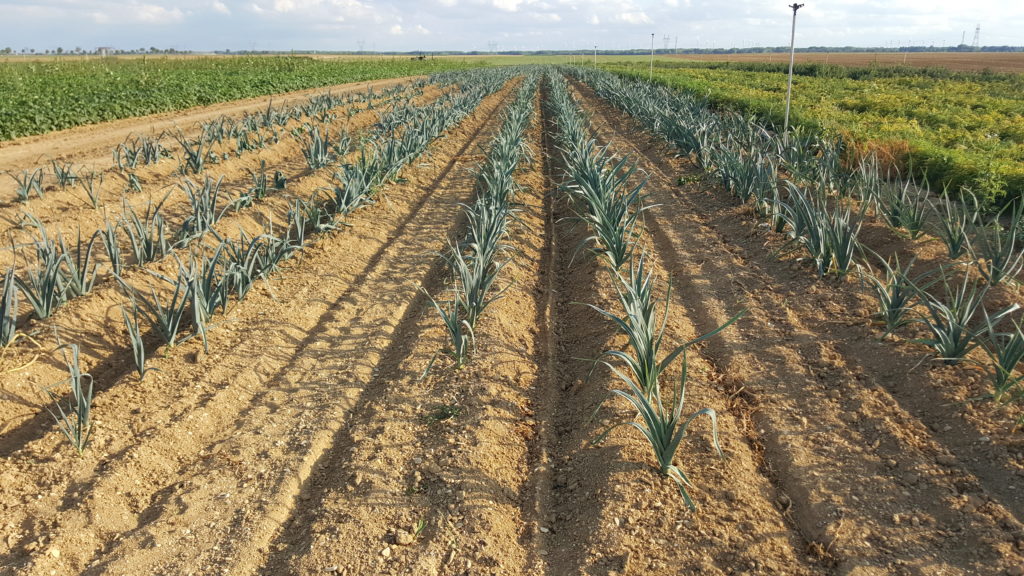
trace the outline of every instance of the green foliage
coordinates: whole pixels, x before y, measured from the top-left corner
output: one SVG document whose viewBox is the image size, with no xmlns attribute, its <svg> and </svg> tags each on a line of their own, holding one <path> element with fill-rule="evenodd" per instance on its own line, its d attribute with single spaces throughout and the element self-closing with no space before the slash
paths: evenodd
<svg viewBox="0 0 1024 576">
<path fill-rule="evenodd" d="M 0 63 L 0 141 L 92 123 L 182 109 L 221 102 L 322 86 L 384 78 L 428 74 L 442 70 L 471 67 L 467 61 L 455 59 L 435 59 L 420 61 L 401 59 L 320 60 L 304 57 L 247 56 L 230 58 L 144 59 L 117 59 Z"/>
<path fill-rule="evenodd" d="M 1024 75 L 941 73 L 934 70 L 907 69 L 847 68 L 817 64 L 798 66 L 794 83 L 791 123 L 832 136 L 841 136 L 851 144 L 850 153 L 858 156 L 874 150 L 888 169 L 929 182 L 933 189 L 971 190 L 984 205 L 1000 204 L 1024 194 L 1024 118 Z M 715 64 L 684 62 L 655 62 L 655 81 L 707 99 L 715 106 L 740 111 L 780 128 L 782 124 L 786 83 L 784 69 L 778 64 Z M 647 65 L 620 63 L 605 67 L 626 76 L 647 78 Z"/>
</svg>

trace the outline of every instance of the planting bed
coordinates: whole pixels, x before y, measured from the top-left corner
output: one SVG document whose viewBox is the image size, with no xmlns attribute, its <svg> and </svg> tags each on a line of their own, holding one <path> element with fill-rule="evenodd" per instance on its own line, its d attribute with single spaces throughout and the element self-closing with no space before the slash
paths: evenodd
<svg viewBox="0 0 1024 576">
<path fill-rule="evenodd" d="M 337 230 L 315 230 L 314 239 L 208 324 L 207 345 L 195 337 L 169 348 L 147 333 L 148 373 L 139 380 L 119 308 L 127 299 L 102 258 L 98 286 L 40 321 L 21 305 L 17 340 L 0 355 L 0 572 L 15 574 L 831 574 L 1024 574 L 1024 446 L 1013 426 L 1015 410 L 969 400 L 986 392 L 985 378 L 974 365 L 923 361 L 929 350 L 906 339 L 880 341 L 868 289 L 853 276 L 820 279 L 713 179 L 579 80 L 568 79 L 569 94 L 587 117 L 586 136 L 638 165 L 628 181 L 648 194 L 633 259 L 643 251 L 660 298 L 668 298 L 665 350 L 711 331 L 746 309 L 742 318 L 688 352 L 686 412 L 714 408 L 723 457 L 716 454 L 709 419 L 695 419 L 673 462 L 688 476 L 697 511 L 689 511 L 675 482 L 658 474 L 649 445 L 633 428 L 618 427 L 596 446 L 591 443 L 607 426 L 636 416 L 612 391 L 625 386 L 607 367 L 586 360 L 627 346 L 614 324 L 586 304 L 618 313 L 617 284 L 565 191 L 570 181 L 552 101 L 554 70 L 530 70 L 491 81 L 496 88 L 376 191 L 374 203 L 338 216 Z M 457 370 L 446 350 L 451 341 L 430 299 L 450 299 L 448 263 L 440 256 L 468 225 L 463 209 L 482 188 L 477 176 L 519 93 L 536 85 L 515 180 L 518 185 L 495 292 L 502 291 L 476 322 L 468 362 Z M 207 166 L 205 172 L 237 195 L 261 161 L 289 178 L 285 189 L 215 224 L 225 238 L 285 225 L 293 200 L 332 185 L 331 170 L 307 168 L 300 145 L 288 134 L 277 144 Z M 0 167 L 31 170 L 44 150 L 119 178 L 106 151 L 126 137 L 243 109 L 238 103 L 173 117 L 139 119 L 13 142 L 0 148 Z M 67 377 L 58 342 L 81 346 L 83 370 L 95 377 L 92 437 L 80 456 L 57 429 L 44 388 Z M 0 192 L 8 236 L 26 243 L 33 233 L 15 224 L 27 208 L 50 230 L 91 232 L 103 226 L 104 214 L 69 189 L 20 203 L 3 183 Z M 340 117 L 330 127 L 370 138 L 381 113 L 406 100 L 426 108 L 468 88 L 438 81 Z M 910 242 L 877 223 L 865 223 L 859 240 L 879 253 L 917 254 L 922 264 L 942 258 L 939 242 Z M 126 201 L 143 209 L 149 194 L 162 198 L 181 178 L 174 159 L 136 170 L 144 190 Z M 174 255 L 125 272 L 129 285 L 160 285 L 149 272 L 176 273 Z M 187 216 L 189 204 L 177 191 L 167 205 L 170 220 Z M 102 204 L 120 213 L 121 184 L 103 189 Z M 173 251 L 182 260 L 209 251 L 200 238 Z M 678 361 L 662 375 L 663 386 L 680 381 Z M 1014 301 L 1014 290 L 999 286 L 998 299 Z M 23 262 L 6 253 L 1 266 Z"/>
</svg>

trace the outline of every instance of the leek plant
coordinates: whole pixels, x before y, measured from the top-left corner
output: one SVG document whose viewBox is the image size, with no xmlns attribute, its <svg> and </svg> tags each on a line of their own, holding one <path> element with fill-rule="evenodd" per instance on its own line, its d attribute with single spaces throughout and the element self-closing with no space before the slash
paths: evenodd
<svg viewBox="0 0 1024 576">
<path fill-rule="evenodd" d="M 626 390 L 614 390 L 612 394 L 625 400 L 636 410 L 640 420 L 619 423 L 604 430 L 594 442 L 600 442 L 617 426 L 628 425 L 638 430 L 650 443 L 661 474 L 670 478 L 675 482 L 687 506 L 692 510 L 696 508 L 687 491 L 692 485 L 685 473 L 674 463 L 676 453 L 692 422 L 700 416 L 708 416 L 712 424 L 712 439 L 717 452 L 722 455 L 718 439 L 716 413 L 711 408 L 704 408 L 690 414 L 683 413 L 687 378 L 687 350 L 695 344 L 713 337 L 744 315 L 744 310 L 714 330 L 673 348 L 659 360 L 668 313 L 670 289 L 664 300 L 664 311 L 660 326 L 655 324 L 654 305 L 649 301 L 651 290 L 650 273 L 644 273 L 642 262 L 632 268 L 628 279 L 616 273 L 619 289 L 620 299 L 627 308 L 625 316 L 621 318 L 590 304 L 594 310 L 612 321 L 628 336 L 632 353 L 609 349 L 602 354 L 625 364 L 626 369 L 622 370 L 607 360 L 597 359 L 600 363 L 608 367 L 626 386 Z M 678 386 L 672 388 L 667 409 L 663 400 L 665 393 L 659 377 L 678 357 L 681 363 L 681 376 Z"/>
<path fill-rule="evenodd" d="M 231 208 L 232 204 L 222 207 L 218 206 L 221 196 L 221 184 L 223 177 L 215 181 L 207 176 L 201 189 L 190 180 L 179 183 L 179 188 L 185 192 L 191 206 L 192 212 L 183 222 L 177 234 L 177 245 L 182 245 L 210 230 L 222 217 Z"/>
<path fill-rule="evenodd" d="M 991 224 L 974 226 L 973 239 L 968 242 L 968 248 L 975 259 L 975 263 L 979 273 L 990 286 L 994 286 L 1006 279 L 1013 279 L 1024 267 L 1024 253 L 1021 249 L 1020 231 L 1024 221 L 1024 205 L 1019 204 L 1015 206 L 1008 206 L 998 213 Z M 1008 225 L 1004 228 L 999 220 L 1004 217 L 1008 217 Z M 1008 216 L 1004 216 L 1008 210 Z"/>
<path fill-rule="evenodd" d="M 193 324 L 197 333 L 202 339 L 204 350 L 208 349 L 207 333 L 211 318 L 219 308 L 222 313 L 226 312 L 230 291 L 232 287 L 232 278 L 226 274 L 222 274 L 220 269 L 221 255 L 225 245 L 221 244 L 210 258 L 202 254 L 199 258 L 192 258 L 187 269 L 179 261 L 179 278 L 184 277 L 189 284 L 189 291 L 193 316 Z"/>
<path fill-rule="evenodd" d="M 939 358 L 948 364 L 957 364 L 970 351 L 980 344 L 978 337 L 983 332 L 983 328 L 977 326 L 976 318 L 980 312 L 985 314 L 983 304 L 989 286 L 981 287 L 965 273 L 962 282 L 954 286 L 950 282 L 944 271 L 940 271 L 941 280 L 944 294 L 936 297 L 918 287 L 919 298 L 926 308 L 927 312 L 920 320 L 931 333 L 931 337 L 915 340 L 933 348 Z M 990 317 L 987 325 L 991 327 L 1021 307 L 1017 303 Z"/>
<path fill-rule="evenodd" d="M 60 163 L 55 160 L 50 160 L 50 164 L 53 168 L 53 175 L 57 180 L 57 184 L 62 191 L 69 186 L 73 186 L 78 180 L 78 174 L 75 173 L 75 168 L 69 163 Z"/>
<path fill-rule="evenodd" d="M 124 268 L 124 262 L 120 246 L 118 233 L 119 225 L 118 223 L 105 220 L 103 229 L 99 231 L 101 235 L 101 240 L 109 261 L 111 267 L 111 271 L 116 275 L 121 275 Z"/>
<path fill-rule="evenodd" d="M 150 371 L 156 368 L 146 368 L 146 353 L 144 340 L 139 325 L 139 310 L 137 302 L 133 299 L 130 300 L 131 314 L 123 304 L 121 310 L 123 321 L 125 326 L 132 352 L 133 361 L 140 381 L 144 379 L 146 374 Z"/>
<path fill-rule="evenodd" d="M 165 302 L 158 294 L 156 289 L 151 287 L 148 296 L 141 291 L 132 287 L 120 277 L 116 277 L 129 299 L 140 304 L 138 308 L 168 347 L 173 347 L 178 341 L 178 334 L 184 326 L 183 322 L 192 296 L 191 292 L 192 288 L 189 278 L 179 275 L 174 278 L 149 271 L 152 276 L 170 285 L 173 289 L 169 299 Z"/>
<path fill-rule="evenodd" d="M 201 174 L 205 169 L 205 165 L 211 151 L 210 147 L 213 143 L 209 143 L 202 137 L 196 140 L 191 140 L 187 138 L 180 131 L 175 137 L 182 149 L 182 154 L 179 160 L 179 169 L 182 174 Z"/>
<path fill-rule="evenodd" d="M 80 176 L 79 183 L 88 198 L 90 204 L 94 209 L 99 210 L 100 206 L 100 194 L 97 188 L 97 184 L 101 187 L 104 179 L 103 175 L 95 172 L 89 172 L 88 175 Z"/>
<path fill-rule="evenodd" d="M 1008 333 L 998 331 L 994 322 L 986 316 L 986 325 L 987 339 L 982 345 L 983 349 L 990 358 L 992 370 L 991 375 L 993 386 L 993 398 L 996 403 L 1012 400 L 1018 400 L 1024 396 L 1024 376 L 1015 373 L 1016 368 L 1024 358 L 1024 331 L 1019 323 L 1011 320 L 1012 328 Z"/>
<path fill-rule="evenodd" d="M 329 128 L 325 128 L 322 135 L 319 126 L 307 126 L 304 132 L 295 136 L 301 147 L 303 156 L 311 170 L 315 171 L 327 166 L 334 160 L 334 154 L 331 152 Z"/>
<path fill-rule="evenodd" d="M 913 181 L 908 179 L 906 182 L 883 185 L 878 205 L 880 212 L 884 219 L 892 228 L 905 230 L 912 239 L 919 237 L 924 232 L 929 204 L 928 199 L 929 191 L 917 189 Z"/>
<path fill-rule="evenodd" d="M 82 242 L 81 229 L 79 229 L 73 252 L 68 249 L 62 237 L 59 237 L 59 249 L 61 254 L 65 255 L 64 264 L 67 270 L 65 278 L 69 298 L 74 298 L 90 293 L 96 280 L 99 265 L 93 260 L 93 251 L 97 238 L 101 236 L 101 231 L 95 231 L 86 244 Z"/>
<path fill-rule="evenodd" d="M 55 243 L 45 236 L 45 230 L 43 230 L 43 238 L 34 242 L 37 260 L 33 267 L 26 272 L 26 278 L 15 276 L 13 280 L 31 306 L 34 314 L 39 319 L 49 318 L 56 309 L 68 301 L 68 287 L 63 268 L 68 256 L 60 253 Z"/>
<path fill-rule="evenodd" d="M 840 206 L 830 210 L 820 195 L 802 189 L 790 181 L 785 181 L 789 191 L 789 201 L 788 208 L 783 215 L 790 227 L 791 243 L 804 247 L 815 263 L 819 277 L 832 273 L 841 276 L 845 275 L 854 263 L 855 253 L 860 249 L 856 238 L 861 226 L 861 221 L 853 217 L 850 208 Z"/>
<path fill-rule="evenodd" d="M 128 236 L 131 252 L 135 260 L 134 265 L 141 266 L 146 263 L 163 257 L 170 252 L 171 247 L 167 237 L 166 222 L 160 212 L 163 204 L 163 200 L 155 205 L 152 201 L 147 202 L 145 211 L 141 216 L 125 201 L 122 217 L 119 222 L 120 226 Z"/>
<path fill-rule="evenodd" d="M 46 408 L 56 420 L 59 429 L 81 456 L 92 434 L 91 406 L 93 398 L 93 380 L 90 374 L 81 372 L 78 344 L 71 344 L 66 347 L 71 349 L 70 359 L 64 346 L 62 351 L 69 377 L 56 385 L 44 389 L 54 405 L 54 409 Z M 70 388 L 70 395 L 66 407 L 62 402 L 62 396 L 53 390 L 67 383 Z"/>
<path fill-rule="evenodd" d="M 18 304 L 18 292 L 15 282 L 14 268 L 9 268 L 3 277 L 3 285 L 0 289 L 0 348 L 5 347 L 15 340 L 16 331 Z"/>
<path fill-rule="evenodd" d="M 16 181 L 15 191 L 18 199 L 23 202 L 28 202 L 31 193 L 35 193 L 40 198 L 44 198 L 42 185 L 43 175 L 43 170 L 39 168 L 32 172 L 22 171 L 21 176 L 10 173 L 8 174 Z"/>
<path fill-rule="evenodd" d="M 447 302 L 444 307 L 431 297 L 427 295 L 432 305 L 442 319 L 451 347 L 445 351 L 454 362 L 456 370 L 463 367 L 467 360 L 471 349 L 475 349 L 475 339 L 472 327 L 467 320 L 463 318 L 462 307 L 463 300 L 458 292 L 457 287 L 453 291 L 453 298 Z"/>
<path fill-rule="evenodd" d="M 937 206 L 933 205 L 936 224 L 933 231 L 943 242 L 947 249 L 947 253 L 950 259 L 958 259 L 967 249 L 969 244 L 968 231 L 974 229 L 978 224 L 979 212 L 977 200 L 973 195 L 964 194 L 965 206 L 960 206 L 946 194 L 940 199 Z"/>
<path fill-rule="evenodd" d="M 883 338 L 913 321 L 908 315 L 912 308 L 915 300 L 920 293 L 919 284 L 910 278 L 910 272 L 916 259 L 912 259 L 905 268 L 900 265 L 898 256 L 894 256 L 892 263 L 875 254 L 885 275 L 876 275 L 867 263 L 860 271 L 861 279 L 869 284 L 876 296 L 878 303 L 877 318 L 887 327 L 881 338 Z"/>
</svg>

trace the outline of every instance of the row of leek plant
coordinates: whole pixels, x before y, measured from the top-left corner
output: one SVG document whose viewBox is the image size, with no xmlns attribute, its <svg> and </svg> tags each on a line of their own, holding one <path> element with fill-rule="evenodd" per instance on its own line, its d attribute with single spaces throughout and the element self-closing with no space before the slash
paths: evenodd
<svg viewBox="0 0 1024 576">
<path fill-rule="evenodd" d="M 509 76 L 508 70 L 492 70 L 462 81 L 462 89 L 431 105 L 424 113 L 407 117 L 411 124 L 393 128 L 388 137 L 401 143 L 378 141 L 370 154 L 364 149 L 359 163 L 345 166 L 348 182 L 360 189 L 347 191 L 335 186 L 335 197 L 321 202 L 315 197 L 308 202 L 298 200 L 288 216 L 288 226 L 283 236 L 276 236 L 272 228 L 254 238 L 242 233 L 238 240 L 222 238 L 211 230 L 218 242 L 208 251 L 196 246 L 185 260 L 176 253 L 177 275 L 169 276 L 148 270 L 157 283 L 166 285 L 162 291 L 150 286 L 145 290 L 130 284 L 118 275 L 117 280 L 129 301 L 121 310 L 130 341 L 137 373 L 142 379 L 150 369 L 145 366 L 146 350 L 141 320 L 148 321 L 150 329 L 169 347 L 198 335 L 207 347 L 207 335 L 214 313 L 226 311 L 231 299 L 243 300 L 257 280 L 264 279 L 311 240 L 310 233 L 334 229 L 333 218 L 373 201 L 377 187 L 395 175 L 401 167 L 419 156 L 431 142 L 477 107 L 484 97 L 500 87 Z M 51 411 L 62 431 L 81 454 L 91 433 L 92 379 L 79 369 L 77 346 L 71 345 L 73 359 L 67 363 L 70 377 L 61 384 L 70 382 L 71 394 L 65 411 L 61 395 L 47 389 L 57 409 Z M 181 335 L 191 328 L 192 335 Z M 402 162 L 394 166 L 389 161 Z M 338 201 L 339 195 L 347 201 Z"/>
<path fill-rule="evenodd" d="M 664 341 L 672 286 L 667 291 L 659 320 L 654 275 L 648 266 L 646 253 L 635 250 L 643 230 L 639 218 L 644 209 L 643 182 L 630 184 L 637 168 L 626 159 L 614 161 L 608 148 L 598 148 L 589 136 L 589 123 L 570 94 L 563 77 L 548 76 L 548 107 L 557 127 L 557 139 L 561 150 L 567 182 L 563 187 L 576 208 L 577 219 L 587 225 L 591 233 L 584 241 L 609 268 L 622 310 L 621 315 L 590 305 L 594 310 L 614 323 L 628 339 L 627 350 L 607 350 L 595 361 L 609 368 L 626 386 L 626 390 L 613 390 L 614 396 L 625 400 L 637 413 L 635 418 L 603 430 L 594 442 L 602 441 L 617 425 L 628 425 L 638 430 L 651 445 L 660 473 L 675 482 L 687 507 L 693 510 L 695 506 L 687 490 L 693 485 L 680 467 L 674 463 L 678 449 L 692 422 L 700 416 L 708 416 L 712 425 L 712 440 L 718 455 L 723 454 L 718 440 L 717 415 L 713 409 L 705 408 L 689 414 L 684 413 L 685 390 L 687 383 L 687 351 L 691 346 L 716 334 L 738 319 L 738 315 L 709 333 L 671 348 Z M 676 387 L 665 383 L 662 376 L 677 359 L 681 365 L 681 377 Z"/>
<path fill-rule="evenodd" d="M 0 312 L 3 323 L 0 345 L 5 345 L 14 339 L 17 315 L 17 287 L 31 306 L 34 318 L 45 319 L 69 300 L 90 292 L 101 270 L 95 252 L 98 244 L 104 248 L 111 274 L 121 275 L 131 262 L 140 267 L 168 256 L 212 231 L 215 224 L 228 212 L 251 206 L 253 202 L 266 196 L 271 185 L 264 163 L 259 173 L 253 173 L 254 185 L 228 201 L 219 181 L 207 177 L 201 186 L 186 178 L 176 187 L 187 197 L 191 211 L 176 227 L 161 212 L 170 193 L 158 202 L 149 201 L 138 210 L 125 201 L 121 214 L 113 219 L 105 219 L 105 226 L 84 240 L 80 232 L 69 250 L 61 234 L 49 234 L 43 223 L 27 213 L 27 226 L 35 229 L 37 236 L 31 243 L 36 256 L 22 276 L 16 276 L 12 269 L 7 274 L 13 281 L 4 283 L 5 300 Z M 420 153 L 446 127 L 473 108 L 482 96 L 478 92 L 454 92 L 425 107 L 417 107 L 407 104 L 381 113 L 380 120 L 370 132 L 356 162 L 342 166 L 334 175 L 335 185 L 329 188 L 328 200 L 320 200 L 319 193 L 309 200 L 295 199 L 288 219 L 303 222 L 296 232 L 304 234 L 305 228 L 320 231 L 334 228 L 333 216 L 338 213 L 345 214 L 370 201 L 374 187 L 394 176 L 398 168 Z M 276 173 L 272 188 L 284 189 L 284 177 Z M 127 246 L 130 259 L 125 256 L 122 246 Z"/>
<path fill-rule="evenodd" d="M 903 180 L 882 172 L 876 157 L 868 155 L 852 170 L 843 169 L 843 142 L 798 129 L 781 139 L 752 119 L 733 113 L 711 110 L 704 101 L 657 85 L 630 80 L 591 69 L 573 69 L 573 73 L 592 86 L 597 93 L 659 133 L 685 155 L 693 154 L 698 164 L 715 177 L 743 203 L 752 202 L 754 210 L 780 232 L 787 230 L 795 243 L 805 247 L 817 264 L 819 275 L 831 271 L 841 275 L 850 270 L 857 247 L 856 237 L 861 221 L 869 212 L 892 228 L 913 239 L 928 231 L 942 241 L 952 261 L 967 253 L 977 273 L 993 286 L 1018 274 L 1024 267 L 1024 227 L 1014 213 L 1021 207 L 1011 204 L 995 214 L 987 214 L 968 191 L 958 201 L 945 194 L 936 198 L 912 180 Z M 843 203 L 846 198 L 861 202 L 855 218 Z M 784 179 L 784 188 L 779 188 L 780 173 Z"/>
<path fill-rule="evenodd" d="M 514 201 L 518 188 L 515 178 L 516 168 L 530 154 L 524 136 L 533 116 L 533 102 L 537 87 L 536 75 L 525 78 L 514 100 L 506 109 L 501 129 L 492 142 L 489 154 L 477 174 L 475 200 L 470 204 L 460 204 L 467 221 L 466 229 L 461 239 L 451 241 L 443 256 L 451 272 L 451 299 L 440 302 L 430 296 L 431 303 L 442 319 L 451 346 L 446 351 L 457 369 L 464 365 L 475 346 L 475 331 L 478 320 L 488 306 L 503 295 L 505 290 L 497 290 L 496 283 L 499 273 L 511 260 L 501 258 L 512 249 L 506 242 L 509 224 L 514 217 Z"/>
<path fill-rule="evenodd" d="M 180 171 L 184 174 L 200 174 L 209 164 L 228 159 L 232 153 L 239 158 L 246 152 L 265 148 L 280 141 L 281 130 L 291 122 L 306 119 L 305 123 L 291 132 L 301 141 L 301 135 L 317 127 L 334 121 L 339 116 L 334 110 L 343 107 L 346 115 L 351 116 L 361 110 L 389 106 L 395 102 L 406 101 L 421 93 L 427 80 L 418 80 L 378 92 L 371 88 L 365 92 L 337 96 L 328 92 L 310 96 L 305 103 L 275 106 L 271 101 L 265 109 L 236 118 L 225 115 L 199 123 L 199 136 L 188 139 L 180 129 L 172 133 L 164 132 L 154 136 L 130 135 L 112 150 L 114 168 L 122 174 L 132 174 L 138 167 L 155 164 L 174 155 L 163 143 L 170 136 L 177 141 L 181 149 L 178 159 Z M 71 163 L 51 159 L 50 172 L 61 192 L 78 183 L 94 207 L 98 207 L 97 181 L 102 182 L 102 174 L 75 168 Z M 26 203 L 33 195 L 42 198 L 47 187 L 44 183 L 45 168 L 7 174 L 14 180 L 16 199 Z M 224 151 L 218 154 L 212 150 L 218 144 Z"/>
<path fill-rule="evenodd" d="M 661 135 L 685 155 L 693 155 L 698 164 L 721 179 L 723 186 L 742 202 L 751 201 L 756 212 L 777 232 L 787 232 L 791 242 L 808 248 L 821 275 L 831 270 L 840 275 L 856 267 L 879 301 L 877 317 L 885 326 L 884 337 L 909 324 L 922 324 L 928 336 L 914 340 L 932 348 L 937 358 L 949 364 L 959 363 L 973 349 L 981 347 L 989 360 L 986 368 L 993 386 L 992 398 L 999 402 L 1024 401 L 1024 377 L 1018 367 L 1024 356 L 1024 333 L 1016 321 L 1009 330 L 998 327 L 1021 307 L 1016 304 L 990 314 L 983 305 L 990 288 L 1017 276 L 1024 267 L 1024 206 L 1011 205 L 994 215 L 986 214 L 968 192 L 959 202 L 944 194 L 935 200 L 927 189 L 920 189 L 913 181 L 883 176 L 876 158 L 868 156 L 851 172 L 842 168 L 842 143 L 797 130 L 785 138 L 779 138 L 753 120 L 733 113 L 714 111 L 702 100 L 655 85 L 592 70 L 575 69 L 572 73 L 594 88 L 599 95 Z M 924 274 L 911 274 L 913 259 L 902 268 L 897 258 L 886 259 L 856 245 L 859 223 L 869 211 L 893 228 L 912 239 L 929 230 L 942 241 L 952 262 L 967 253 L 971 261 L 936 268 Z M 861 202 L 856 219 L 842 202 L 848 198 Z M 780 173 L 784 178 L 784 188 L 779 187 Z M 854 256 L 864 254 L 859 264 Z"/>
</svg>

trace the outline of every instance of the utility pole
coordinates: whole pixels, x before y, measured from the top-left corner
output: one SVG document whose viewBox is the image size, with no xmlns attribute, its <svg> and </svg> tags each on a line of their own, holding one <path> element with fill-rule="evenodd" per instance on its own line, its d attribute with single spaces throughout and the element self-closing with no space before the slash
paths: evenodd
<svg viewBox="0 0 1024 576">
<path fill-rule="evenodd" d="M 649 81 L 653 81 L 653 72 L 654 50 L 654 43 L 655 35 L 653 32 L 651 35 L 651 53 L 650 66 Z"/>
<path fill-rule="evenodd" d="M 795 28 L 796 14 L 798 9 L 804 6 L 804 4 L 795 3 L 788 6 L 793 9 L 793 14 L 791 32 L 791 53 L 788 78 L 786 101 L 784 125 L 784 142 L 788 143 L 788 130 L 791 98 L 793 73 L 795 56 Z"/>
<path fill-rule="evenodd" d="M 597 45 L 595 45 L 594 48 L 594 65 L 596 68 L 597 64 Z"/>
</svg>

